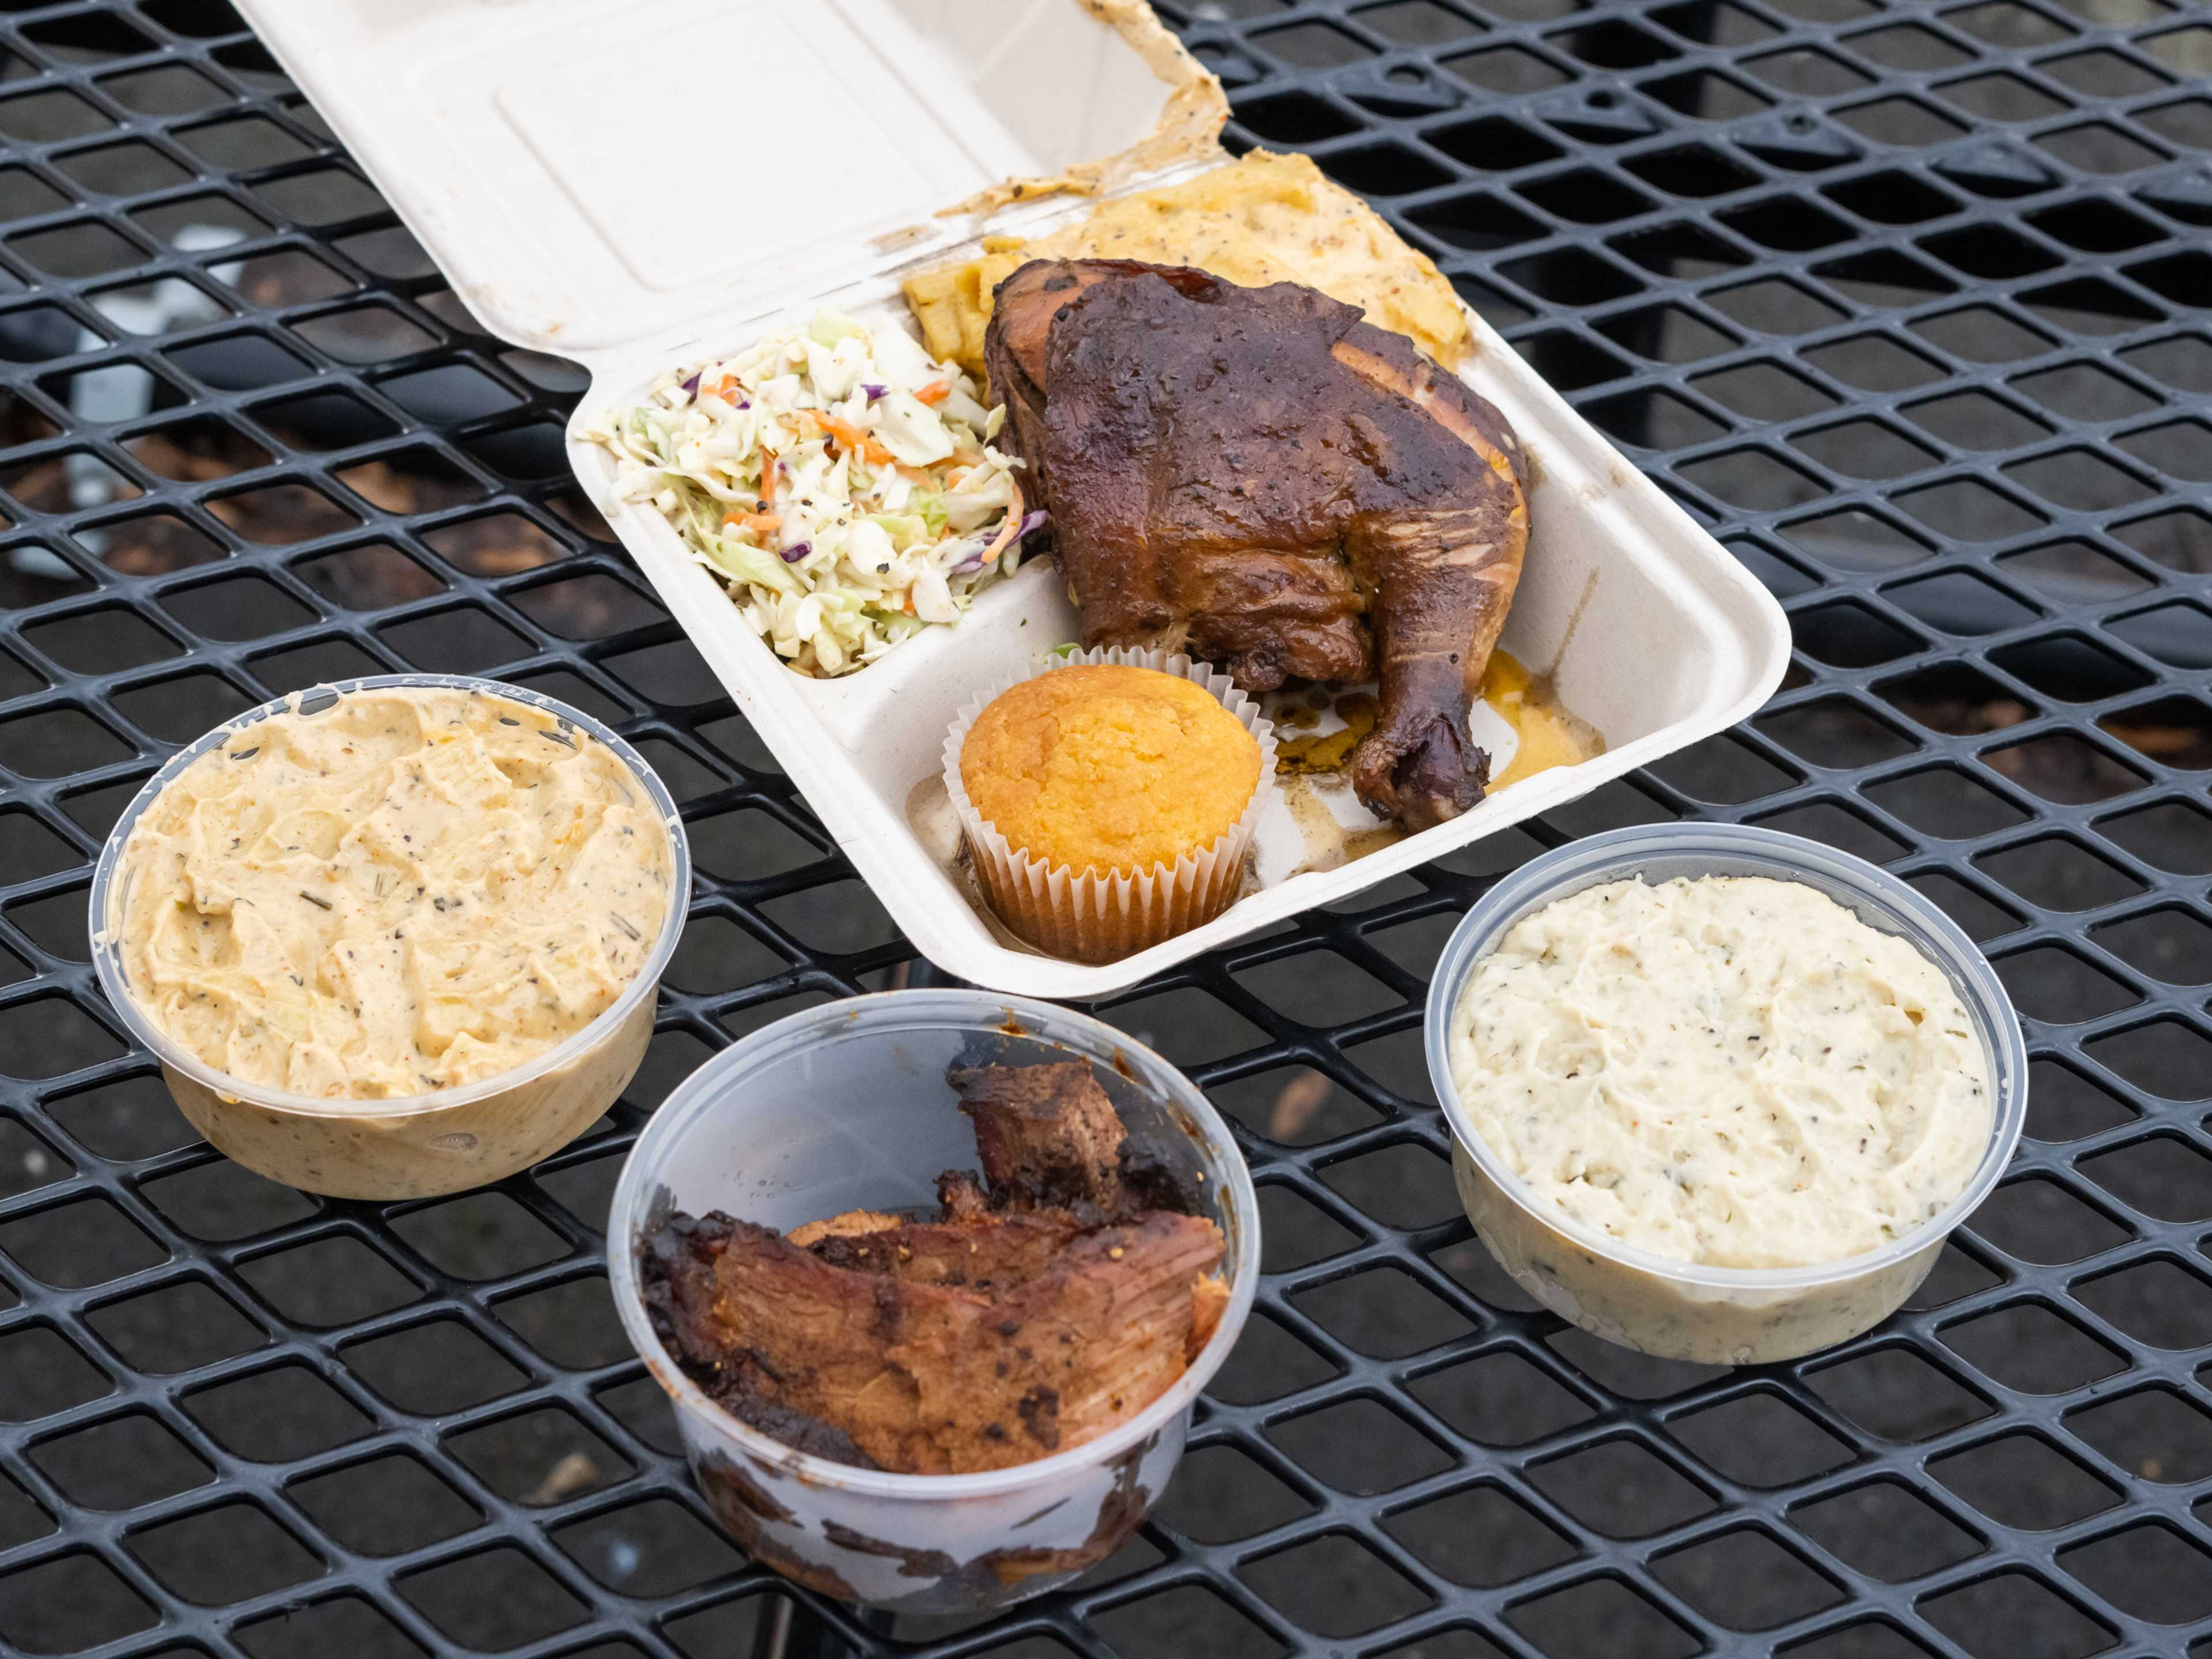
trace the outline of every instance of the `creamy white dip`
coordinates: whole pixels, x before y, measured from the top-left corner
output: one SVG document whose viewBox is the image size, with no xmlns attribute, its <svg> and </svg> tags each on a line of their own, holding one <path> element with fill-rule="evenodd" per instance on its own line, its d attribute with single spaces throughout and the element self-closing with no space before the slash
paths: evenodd
<svg viewBox="0 0 2212 1659">
<path fill-rule="evenodd" d="M 1472 971 L 1451 1018 L 1450 1058 L 1455 1087 L 1472 1127 L 1504 1164 L 1559 1211 L 1633 1249 L 1709 1266 L 1783 1268 L 1838 1260 L 1882 1247 L 1937 1215 L 1961 1193 L 1986 1149 L 1992 1123 L 1988 1058 L 1945 974 L 1903 939 L 1878 932 L 1813 887 L 1763 877 L 1607 883 L 1558 901 L 1523 918 Z"/>
<path fill-rule="evenodd" d="M 410 1096 L 478 1081 L 518 1066 L 580 1031 L 616 1001 L 650 955 L 671 908 L 669 836 L 623 760 L 539 707 L 463 688 L 390 687 L 352 692 L 325 713 L 289 708 L 236 732 L 173 779 L 137 823 L 125 848 L 118 933 L 132 990 L 168 1036 L 231 1078 L 307 1096 L 361 1100 Z"/>
</svg>

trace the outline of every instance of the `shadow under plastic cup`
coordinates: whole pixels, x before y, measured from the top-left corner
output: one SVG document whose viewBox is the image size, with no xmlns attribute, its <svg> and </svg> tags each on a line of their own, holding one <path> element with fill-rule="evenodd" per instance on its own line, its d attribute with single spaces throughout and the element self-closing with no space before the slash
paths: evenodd
<svg viewBox="0 0 2212 1659">
<path fill-rule="evenodd" d="M 236 1162 L 286 1186 L 337 1197 L 387 1200 L 450 1194 L 491 1182 L 527 1167 L 576 1139 L 612 1105 L 639 1066 L 653 1031 L 659 983 L 684 927 L 691 877 L 688 843 L 673 799 L 646 760 L 608 727 L 571 707 L 526 689 L 468 677 L 418 674 L 352 678 L 278 698 L 235 717 L 177 754 L 150 779 L 112 830 L 95 870 L 88 902 L 94 963 L 104 994 L 136 1040 L 154 1053 L 182 1114 L 209 1142 Z M 632 772 L 668 838 L 669 905 L 660 931 L 638 974 L 592 1023 L 526 1064 L 471 1084 L 416 1096 L 361 1100 L 301 1096 L 243 1081 L 207 1064 L 167 1036 L 132 994 L 118 933 L 125 895 L 123 856 L 137 823 L 168 784 L 207 753 L 270 716 L 295 710 L 311 718 L 356 694 L 396 690 L 474 691 L 539 710 L 581 731 L 613 753 Z"/>
<path fill-rule="evenodd" d="M 1536 859 L 1504 878 L 1471 909 L 1447 943 L 1431 981 L 1424 1024 L 1428 1069 L 1454 1138 L 1454 1170 L 1460 1197 L 1485 1246 L 1523 1290 L 1570 1322 L 1616 1344 L 1658 1357 L 1726 1365 L 1792 1358 L 1849 1340 L 1887 1319 L 1929 1276 L 1948 1237 L 1983 1200 L 2010 1161 L 2024 1126 L 2028 1076 L 2024 1039 L 2008 995 L 1990 965 L 1959 927 L 1911 886 L 1870 864 L 1816 842 L 1752 826 L 1681 823 L 1626 829 L 1587 838 Z M 1711 1267 L 1632 1249 L 1568 1215 L 1527 1186 L 1480 1138 L 1460 1103 L 1452 1073 L 1449 1034 L 1457 1004 L 1474 965 L 1528 914 L 1588 888 L 1640 876 L 1653 884 L 1679 877 L 1764 877 L 1801 883 L 1828 896 L 1875 930 L 1903 938 L 1944 973 L 1972 1020 L 1989 1066 L 1992 1113 L 1988 1146 L 1961 1194 L 1939 1214 L 1884 1248 L 1831 1262 L 1773 1270 Z"/>
<path fill-rule="evenodd" d="M 1159 1057 L 1098 1020 L 1047 1004 L 975 990 L 933 989 L 877 994 L 820 1006 L 763 1028 L 709 1060 L 662 1104 L 631 1153 L 613 1197 L 608 1231 L 613 1297 L 629 1337 L 673 1403 L 693 1476 L 726 1528 L 751 1555 L 798 1582 L 836 1598 L 916 1613 L 969 1613 L 999 1607 L 1062 1585 L 1121 1547 L 1161 1493 L 1182 1451 L 1192 1403 L 1233 1347 L 1254 1298 L 1260 1254 L 1255 1189 L 1225 1123 L 1194 1084 Z M 1173 1386 L 1135 1416 L 1103 1436 L 1022 1465 L 961 1475 L 917 1475 L 860 1468 L 802 1453 L 750 1426 L 714 1403 L 679 1366 L 654 1331 L 640 1291 L 640 1249 L 672 1213 L 717 1211 L 781 1231 L 848 1210 L 934 1208 L 936 1175 L 978 1163 L 973 1126 L 945 1079 L 951 1066 L 1061 1061 L 1087 1060 L 1132 1137 L 1197 1184 L 1224 1235 L 1231 1298 L 1213 1335 Z"/>
</svg>

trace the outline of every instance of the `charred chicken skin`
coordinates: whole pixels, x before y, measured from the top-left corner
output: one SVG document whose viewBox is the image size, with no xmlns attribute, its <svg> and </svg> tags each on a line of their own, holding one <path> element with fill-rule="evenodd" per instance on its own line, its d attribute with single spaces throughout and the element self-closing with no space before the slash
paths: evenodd
<svg viewBox="0 0 2212 1659">
<path fill-rule="evenodd" d="M 1378 815 L 1414 831 L 1455 816 L 1481 799 L 1490 761 L 1468 737 L 1468 712 L 1507 613 L 1521 568 L 1528 528 L 1526 467 L 1518 441 L 1499 412 L 1400 337 L 1363 322 L 1359 310 L 1295 283 L 1243 289 L 1194 269 L 1112 260 L 1036 260 L 1000 284 L 985 346 L 992 386 L 1008 408 L 1008 437 L 1052 514 L 1056 547 L 1086 643 L 1179 650 L 1224 665 L 1244 690 L 1271 690 L 1287 678 L 1379 682 L 1381 718 L 1351 759 L 1358 797 Z"/>
</svg>

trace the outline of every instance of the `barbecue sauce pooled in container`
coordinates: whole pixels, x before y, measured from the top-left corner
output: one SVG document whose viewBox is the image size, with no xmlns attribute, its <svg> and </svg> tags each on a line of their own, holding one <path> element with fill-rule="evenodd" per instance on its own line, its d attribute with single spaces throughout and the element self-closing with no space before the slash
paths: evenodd
<svg viewBox="0 0 2212 1659">
<path fill-rule="evenodd" d="M 1212 1334 L 1229 1300 L 1222 1233 L 1178 1177 L 1133 1144 L 1087 1062 L 954 1068 L 947 1077 L 974 1122 L 981 1176 L 955 1170 L 938 1177 L 939 1213 L 927 1220 L 858 1209 L 781 1232 L 715 1212 L 673 1216 L 645 1242 L 642 1286 L 657 1334 L 708 1395 L 741 1420 L 795 1449 L 838 1462 L 906 1474 L 949 1474 L 1008 1468 L 1085 1443 L 1134 1416 L 1172 1386 Z"/>
</svg>

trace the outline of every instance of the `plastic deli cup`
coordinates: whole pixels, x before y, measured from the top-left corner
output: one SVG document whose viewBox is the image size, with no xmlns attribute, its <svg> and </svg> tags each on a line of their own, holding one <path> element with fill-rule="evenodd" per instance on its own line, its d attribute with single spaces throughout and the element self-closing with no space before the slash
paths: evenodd
<svg viewBox="0 0 2212 1659">
<path fill-rule="evenodd" d="M 1274 794 L 1276 744 L 1273 727 L 1254 700 L 1235 688 L 1231 677 L 1185 654 L 1122 647 L 1098 647 L 1046 659 L 1026 673 L 1001 676 L 962 704 L 943 745 L 943 775 L 979 884 L 994 910 L 1018 934 L 1044 952 L 1090 964 L 1114 961 L 1209 921 L 1237 901 L 1260 817 Z M 1217 699 L 1251 733 L 1261 753 L 1258 779 L 1250 800 L 1236 822 L 1212 842 L 1182 855 L 1175 863 L 1103 874 L 1054 865 L 1014 846 L 971 802 L 963 779 L 961 759 L 969 733 L 985 708 L 1016 684 L 1067 668 L 1103 665 L 1146 668 L 1188 680 Z"/>
<path fill-rule="evenodd" d="M 608 1232 L 614 1302 L 629 1339 L 673 1401 L 693 1475 L 728 1531 L 756 1558 L 824 1595 L 905 1612 L 963 1614 L 1001 1606 L 1061 1585 L 1118 1548 L 1162 1492 L 1183 1448 L 1191 1404 L 1234 1346 L 1254 1298 L 1261 1246 L 1255 1189 L 1225 1124 L 1199 1089 L 1161 1058 L 1100 1021 L 1048 1004 L 975 990 L 934 989 L 878 994 L 824 1005 L 769 1025 L 714 1057 L 677 1089 L 655 1115 L 632 1152 L 614 1193 Z M 977 1166 L 975 1135 L 945 1077 L 951 1066 L 1036 1062 L 1087 1059 L 1131 1135 L 1196 1182 L 1224 1237 L 1230 1299 L 1212 1337 L 1172 1386 L 1137 1415 L 1103 1435 L 1032 1462 L 965 1475 L 915 1475 L 863 1468 L 805 1454 L 750 1426 L 714 1403 L 681 1368 L 654 1331 L 641 1292 L 641 1245 L 673 1213 L 716 1211 L 782 1231 L 851 1209 L 933 1209 L 938 1173 Z"/>
<path fill-rule="evenodd" d="M 1533 1297 L 1569 1321 L 1607 1340 L 1655 1356 L 1715 1364 L 1758 1364 L 1799 1356 L 1851 1339 L 1888 1317 L 1929 1275 L 1949 1234 L 1979 1205 L 2008 1164 L 2023 1128 L 2027 1100 L 2027 1052 L 2019 1024 L 2002 982 L 1962 929 L 1911 887 L 1868 862 L 1801 838 L 1753 827 L 1686 823 L 1622 830 L 1588 838 L 1536 859 L 1501 879 L 1469 912 L 1447 943 L 1431 984 L 1424 1029 L 1430 1074 L 1454 1135 L 1456 1187 L 1480 1238 L 1507 1273 Z M 1457 1097 L 1450 1054 L 1450 1018 L 1474 966 L 1522 919 L 1548 903 L 1595 886 L 1639 876 L 1654 884 L 1680 877 L 1751 876 L 1799 882 L 1827 895 L 1875 930 L 1903 938 L 1945 973 L 1972 1020 L 1989 1066 L 1993 1110 L 1989 1145 L 1963 1191 L 1942 1213 L 1884 1248 L 1833 1261 L 1788 1268 L 1749 1269 L 1706 1266 L 1632 1249 L 1559 1210 L 1508 1170 L 1477 1133 Z"/>
<path fill-rule="evenodd" d="M 521 688 L 468 677 L 416 674 L 356 678 L 276 699 L 235 717 L 172 757 L 134 798 L 110 834 L 96 867 L 89 899 L 94 963 L 104 993 L 136 1040 L 155 1054 L 182 1114 L 216 1148 L 248 1168 L 291 1187 L 343 1198 L 394 1200 L 452 1193 L 497 1180 L 546 1157 L 580 1134 L 614 1103 L 639 1066 L 653 1030 L 659 981 L 682 933 L 691 878 L 688 843 L 672 795 L 643 757 L 604 724 L 557 701 Z M 668 836 L 670 902 L 659 933 L 637 975 L 592 1023 L 528 1062 L 480 1081 L 421 1095 L 356 1100 L 296 1095 L 236 1079 L 198 1059 L 167 1035 L 133 995 L 118 933 L 125 896 L 122 857 L 138 821 L 167 785 L 203 755 L 270 715 L 296 710 L 312 718 L 354 694 L 396 689 L 475 690 L 547 712 L 587 734 L 623 762 L 645 793 Z"/>
</svg>

